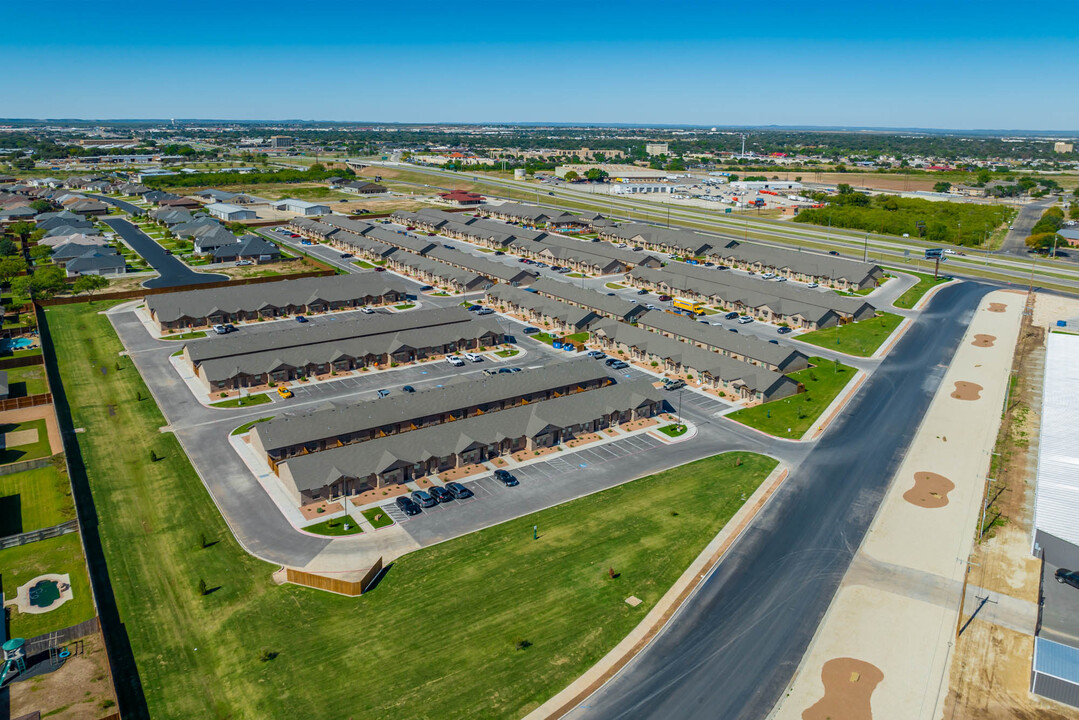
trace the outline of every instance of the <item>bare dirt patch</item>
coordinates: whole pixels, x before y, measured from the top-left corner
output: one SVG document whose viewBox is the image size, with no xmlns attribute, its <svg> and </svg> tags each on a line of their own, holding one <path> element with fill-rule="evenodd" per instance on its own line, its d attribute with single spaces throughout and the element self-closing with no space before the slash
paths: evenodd
<svg viewBox="0 0 1079 720">
<path fill-rule="evenodd" d="M 955 384 L 955 389 L 950 396 L 955 399 L 971 401 L 980 399 L 980 393 L 984 388 L 978 384 L 965 381 L 957 381 Z"/>
<path fill-rule="evenodd" d="M 993 347 L 996 339 L 995 336 L 984 334 L 976 334 L 972 343 L 973 346 L 982 348 Z"/>
<path fill-rule="evenodd" d="M 906 501 L 916 506 L 927 509 L 934 509 L 946 506 L 949 502 L 948 493 L 955 488 L 955 484 L 944 476 L 930 472 L 916 472 L 914 476 L 914 486 L 906 491 L 903 496 Z"/>
<path fill-rule="evenodd" d="M 994 302 L 989 304 L 988 310 L 989 312 L 1002 313 L 1007 310 L 1007 305 L 1004 303 L 998 303 Z"/>
<path fill-rule="evenodd" d="M 867 662 L 851 658 L 834 658 L 824 664 L 821 671 L 821 677 L 824 687 L 824 695 L 820 700 L 802 713 L 803 720 L 871 720 L 872 714 L 870 699 L 874 690 L 884 678 L 883 672 L 875 666 Z"/>
<path fill-rule="evenodd" d="M 302 506 L 301 505 L 300 510 L 304 518 L 308 520 L 314 519 L 323 514 L 330 514 L 343 511 L 343 506 L 340 502 L 328 503 L 324 501 Z"/>
<path fill-rule="evenodd" d="M 100 635 L 96 634 L 82 640 L 82 652 L 69 658 L 63 667 L 53 672 L 11 685 L 11 717 L 17 717 L 37 711 L 43 716 L 60 720 L 95 720 L 115 711 L 115 700 L 109 675 L 107 662 Z"/>
</svg>

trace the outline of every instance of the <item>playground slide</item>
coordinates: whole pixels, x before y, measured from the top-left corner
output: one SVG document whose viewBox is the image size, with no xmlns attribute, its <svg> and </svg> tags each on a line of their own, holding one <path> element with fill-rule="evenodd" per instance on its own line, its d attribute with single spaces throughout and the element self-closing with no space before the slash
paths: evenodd
<svg viewBox="0 0 1079 720">
<path fill-rule="evenodd" d="M 16 661 L 11 660 L 4 663 L 1 671 L 0 669 L 0 686 L 3 686 L 9 678 L 9 675 L 13 677 L 18 674 L 19 670 Z"/>
</svg>

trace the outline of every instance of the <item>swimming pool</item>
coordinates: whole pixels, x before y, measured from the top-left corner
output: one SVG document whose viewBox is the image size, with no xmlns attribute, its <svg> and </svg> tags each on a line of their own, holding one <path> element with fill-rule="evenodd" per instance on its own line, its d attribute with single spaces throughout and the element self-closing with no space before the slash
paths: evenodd
<svg viewBox="0 0 1079 720">
<path fill-rule="evenodd" d="M 0 350 L 6 351 L 24 349 L 29 347 L 33 344 L 33 340 L 26 338 L 10 338 L 0 341 Z"/>
</svg>

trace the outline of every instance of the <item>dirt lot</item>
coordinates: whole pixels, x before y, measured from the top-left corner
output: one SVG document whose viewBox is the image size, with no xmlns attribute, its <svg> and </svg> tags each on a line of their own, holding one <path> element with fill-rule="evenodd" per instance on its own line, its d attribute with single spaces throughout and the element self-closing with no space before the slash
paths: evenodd
<svg viewBox="0 0 1079 720">
<path fill-rule="evenodd" d="M 1037 603 L 1041 565 L 1030 553 L 1030 537 L 1033 512 L 1036 451 L 1030 443 L 1038 434 L 1045 330 L 1033 324 L 1029 314 L 1024 319 L 1013 362 L 1018 378 L 1011 389 L 1006 415 L 999 434 L 992 466 L 985 539 L 972 552 L 970 582 L 987 590 Z M 1034 637 L 985 622 L 972 622 L 955 645 L 944 717 L 948 719 L 982 719 L 1079 720 L 1079 711 L 1031 695 L 1029 689 Z"/>
<path fill-rule="evenodd" d="M 105 653 L 100 635 L 96 634 L 83 639 L 83 653 L 71 657 L 61 669 L 51 673 L 37 676 L 11 685 L 11 717 L 18 717 L 36 711 L 55 720 L 94 720 L 116 712 L 115 697 L 113 692 Z"/>
</svg>

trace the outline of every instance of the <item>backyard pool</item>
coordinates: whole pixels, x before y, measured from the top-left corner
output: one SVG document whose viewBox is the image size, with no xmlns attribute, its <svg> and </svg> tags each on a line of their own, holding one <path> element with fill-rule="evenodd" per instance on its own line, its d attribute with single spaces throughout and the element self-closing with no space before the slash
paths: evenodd
<svg viewBox="0 0 1079 720">
<path fill-rule="evenodd" d="M 33 340 L 26 338 L 9 338 L 0 340 L 0 351 L 8 351 L 25 349 L 33 345 Z"/>
</svg>

